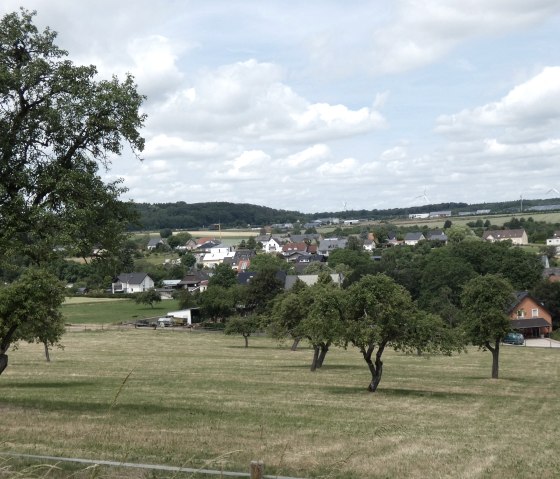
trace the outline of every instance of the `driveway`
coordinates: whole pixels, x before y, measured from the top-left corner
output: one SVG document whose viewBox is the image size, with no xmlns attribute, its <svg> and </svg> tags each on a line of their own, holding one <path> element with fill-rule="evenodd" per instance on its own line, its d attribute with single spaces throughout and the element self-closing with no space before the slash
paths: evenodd
<svg viewBox="0 0 560 479">
<path fill-rule="evenodd" d="M 560 342 L 552 339 L 544 338 L 533 338 L 529 339 L 526 339 L 525 344 L 528 347 L 532 347 L 553 348 L 560 348 Z"/>
</svg>

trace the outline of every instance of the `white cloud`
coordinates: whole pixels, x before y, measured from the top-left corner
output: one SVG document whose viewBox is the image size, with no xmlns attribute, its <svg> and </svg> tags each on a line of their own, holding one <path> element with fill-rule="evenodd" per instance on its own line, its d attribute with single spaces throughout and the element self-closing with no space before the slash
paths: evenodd
<svg viewBox="0 0 560 479">
<path fill-rule="evenodd" d="M 214 142 L 204 142 L 188 141 L 178 137 L 174 137 L 163 134 L 160 134 L 153 137 L 148 140 L 142 156 L 145 158 L 157 158 L 170 156 L 191 157 L 206 157 L 220 153 L 220 146 Z"/>
<path fill-rule="evenodd" d="M 26 0 L 27 7 L 38 9 L 37 21 L 60 32 L 57 43 L 70 51 L 72 61 L 97 64 L 102 75 L 134 73 L 141 93 L 147 94 L 144 163 L 126 155 L 115 160 L 109 180 L 122 175 L 133 199 L 150 202 L 173 201 L 241 201 L 304 211 L 339 210 L 344 199 L 351 208 L 373 208 L 409 205 L 426 188 L 431 201 L 478 201 L 519 196 L 518 184 L 536 192 L 545 181 L 560 189 L 557 163 L 560 133 L 560 75 L 554 61 L 559 20 L 560 0 L 385 0 L 348 4 L 333 0 L 314 0 L 287 7 L 279 0 L 242 2 L 234 8 L 227 1 L 190 2 L 187 9 L 165 0 L 73 2 L 69 0 Z M 20 1 L 4 0 L 0 12 L 18 9 Z"/>
<path fill-rule="evenodd" d="M 308 168 L 316 165 L 317 163 L 331 155 L 330 149 L 325 144 L 316 144 L 302 151 L 289 155 L 286 159 L 286 165 L 291 168 L 297 167 L 300 168 Z"/>
<path fill-rule="evenodd" d="M 548 128 L 551 123 L 558 124 L 560 120 L 560 66 L 544 68 L 542 72 L 525 82 L 513 88 L 508 94 L 498 101 L 489 103 L 472 109 L 467 109 L 452 115 L 443 115 L 438 118 L 436 131 L 446 134 L 469 137 L 478 134 L 483 130 L 489 128 L 513 128 L 517 130 L 529 129 L 534 132 L 537 128 Z"/>
<path fill-rule="evenodd" d="M 358 166 L 357 160 L 353 158 L 345 158 L 340 161 L 335 163 L 329 162 L 323 164 L 317 168 L 318 173 L 324 177 L 328 177 L 333 178 L 340 179 L 354 175 Z"/>
<path fill-rule="evenodd" d="M 461 43 L 473 38 L 483 36 L 492 36 L 529 27 L 547 20 L 554 14 L 558 14 L 560 7 L 558 0 L 538 0 L 533 2 L 502 0 L 400 0 L 397 4 L 395 19 L 385 27 L 374 31 L 371 57 L 369 63 L 371 71 L 379 74 L 386 73 L 396 73 L 419 68 L 434 62 L 444 56 Z"/>
</svg>

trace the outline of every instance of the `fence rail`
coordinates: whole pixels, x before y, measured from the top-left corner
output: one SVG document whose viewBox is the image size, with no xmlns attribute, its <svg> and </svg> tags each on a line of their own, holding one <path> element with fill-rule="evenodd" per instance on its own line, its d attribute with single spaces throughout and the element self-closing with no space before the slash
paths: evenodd
<svg viewBox="0 0 560 479">
<path fill-rule="evenodd" d="M 79 458 L 72 458 L 14 453 L 0 452 L 0 456 L 11 458 L 25 459 L 54 462 L 66 462 L 82 464 L 116 467 L 133 468 L 147 470 L 154 470 L 173 472 L 179 472 L 227 477 L 247 477 L 251 479 L 305 479 L 295 477 L 272 475 L 264 475 L 264 465 L 262 461 L 252 461 L 249 467 L 250 473 L 229 471 L 191 468 L 165 465 L 135 463 L 104 460 L 98 460 Z"/>
</svg>

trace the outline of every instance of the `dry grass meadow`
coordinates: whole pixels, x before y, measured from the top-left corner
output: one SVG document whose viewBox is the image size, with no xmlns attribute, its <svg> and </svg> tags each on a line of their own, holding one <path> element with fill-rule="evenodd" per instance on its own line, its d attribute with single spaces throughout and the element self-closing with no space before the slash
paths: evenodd
<svg viewBox="0 0 560 479">
<path fill-rule="evenodd" d="M 330 351 L 322 371 L 308 372 L 312 352 L 305 347 L 295 353 L 265 337 L 250 338 L 250 348 L 244 349 L 242 339 L 219 334 L 161 330 L 70 332 L 64 336 L 64 350 L 53 351 L 51 364 L 44 361 L 42 346 L 25 344 L 10 353 L 10 366 L 0 378 L 1 450 L 5 452 L 110 460 L 247 472 L 250 460 L 264 460 L 266 474 L 311 478 L 551 478 L 560 476 L 560 460 L 556 449 L 560 436 L 560 350 L 503 347 L 500 380 L 490 380 L 490 354 L 473 350 L 459 356 L 423 358 L 392 352 L 386 353 L 384 377 L 377 394 L 367 393 L 368 372 L 356 349 Z M 55 470 L 34 469 L 35 461 L 0 458 L 0 477 L 203 477 L 199 475 L 102 468 L 58 464 Z"/>
</svg>

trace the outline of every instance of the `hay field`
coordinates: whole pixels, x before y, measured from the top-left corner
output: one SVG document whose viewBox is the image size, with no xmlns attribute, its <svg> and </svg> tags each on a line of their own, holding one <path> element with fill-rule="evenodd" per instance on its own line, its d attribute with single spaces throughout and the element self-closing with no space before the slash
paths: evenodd
<svg viewBox="0 0 560 479">
<path fill-rule="evenodd" d="M 70 333 L 64 337 L 65 350 L 54 350 L 51 364 L 44 362 L 41 345 L 25 345 L 10 354 L 10 366 L 0 378 L 0 409 L 2 416 L 2 451 L 206 468 L 246 472 L 250 460 L 264 460 L 267 474 L 301 477 L 346 478 L 499 478 L 557 477 L 560 466 L 557 445 L 560 434 L 560 350 L 503 347 L 500 380 L 490 380 L 490 354 L 473 350 L 460 356 L 424 358 L 392 352 L 386 354 L 384 376 L 378 393 L 367 393 L 368 372 L 357 350 L 334 349 L 327 357 L 323 369 L 313 374 L 308 369 L 312 352 L 305 348 L 293 353 L 265 337 L 250 338 L 250 348 L 242 348 L 242 338 L 205 333 L 143 330 Z M 199 477 L 160 472 L 101 470 L 72 472 L 73 477 Z M 7 466 L 13 477 L 33 462 L 12 461 Z"/>
</svg>

